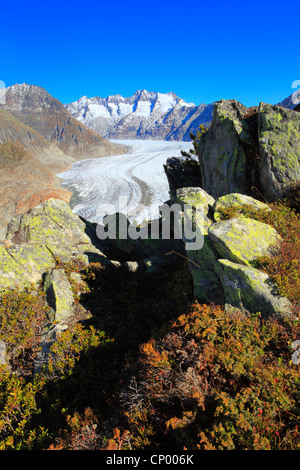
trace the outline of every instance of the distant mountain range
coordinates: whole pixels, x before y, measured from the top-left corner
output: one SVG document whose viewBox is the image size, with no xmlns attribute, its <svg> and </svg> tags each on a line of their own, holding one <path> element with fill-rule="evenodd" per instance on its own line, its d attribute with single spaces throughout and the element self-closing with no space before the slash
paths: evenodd
<svg viewBox="0 0 300 470">
<path fill-rule="evenodd" d="M 208 126 L 211 122 L 214 103 L 196 105 L 192 103 L 188 103 L 171 92 L 165 94 L 140 90 L 130 97 L 125 98 L 120 95 L 115 95 L 104 98 L 97 97 L 89 98 L 85 96 L 74 102 L 66 105 L 66 110 L 74 117 L 91 129 L 108 139 L 141 139 L 189 141 L 191 132 L 196 132 L 200 125 Z"/>
<path fill-rule="evenodd" d="M 190 141 L 190 133 L 196 134 L 200 124 L 209 127 L 212 119 L 213 108 L 215 103 L 196 105 L 192 103 L 188 103 L 171 92 L 165 94 L 143 90 L 138 90 L 133 96 L 125 98 L 120 95 L 115 95 L 104 98 L 96 97 L 88 98 L 84 96 L 77 101 L 65 105 L 66 109 L 70 114 L 88 127 L 107 139 L 140 139 Z M 299 93 L 295 92 L 278 104 L 291 109 L 295 108 L 300 99 L 296 99 Z"/>
</svg>

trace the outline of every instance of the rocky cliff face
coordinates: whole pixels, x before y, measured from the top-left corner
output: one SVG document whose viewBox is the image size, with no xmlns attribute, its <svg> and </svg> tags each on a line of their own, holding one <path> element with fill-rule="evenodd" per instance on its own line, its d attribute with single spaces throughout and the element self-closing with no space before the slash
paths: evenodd
<svg viewBox="0 0 300 470">
<path fill-rule="evenodd" d="M 91 98 L 83 97 L 77 101 L 66 105 L 67 111 L 84 124 L 104 137 L 111 139 L 141 139 L 190 141 L 190 132 L 195 132 L 201 124 L 209 126 L 212 116 L 213 104 L 208 105 L 202 104 L 198 106 L 186 102 L 172 93 L 163 94 L 144 90 L 139 90 L 131 97 L 125 98 L 120 95 L 116 95 L 105 98 L 95 97 Z"/>
<path fill-rule="evenodd" d="M 200 168 L 199 186 L 215 198 L 231 193 L 241 193 L 265 198 L 268 202 L 272 202 L 284 196 L 290 185 L 300 180 L 300 116 L 298 112 L 278 106 L 260 103 L 259 107 L 248 109 L 236 100 L 222 100 L 214 106 L 213 119 L 208 131 L 201 135 L 198 144 L 198 156 Z M 167 173 L 171 164 L 170 160 L 166 165 Z"/>
</svg>

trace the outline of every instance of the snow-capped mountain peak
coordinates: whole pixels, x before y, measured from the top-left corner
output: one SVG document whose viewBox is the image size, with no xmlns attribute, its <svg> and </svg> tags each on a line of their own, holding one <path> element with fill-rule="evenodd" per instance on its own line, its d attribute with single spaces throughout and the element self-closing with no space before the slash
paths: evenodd
<svg viewBox="0 0 300 470">
<path fill-rule="evenodd" d="M 183 140 L 185 134 L 189 136 L 187 132 L 190 115 L 198 116 L 196 110 L 203 111 L 206 109 L 207 105 L 200 105 L 201 108 L 192 103 L 187 103 L 172 92 L 167 93 L 151 92 L 144 89 L 136 91 L 131 97 L 124 98 L 120 95 L 112 95 L 105 98 L 98 97 L 88 98 L 84 96 L 74 103 L 66 104 L 66 108 L 69 113 L 102 136 L 111 139 L 130 139 Z M 210 114 L 204 118 L 209 122 L 211 118 Z M 187 126 L 182 123 L 187 121 Z M 178 133 L 173 135 L 174 131 Z"/>
</svg>

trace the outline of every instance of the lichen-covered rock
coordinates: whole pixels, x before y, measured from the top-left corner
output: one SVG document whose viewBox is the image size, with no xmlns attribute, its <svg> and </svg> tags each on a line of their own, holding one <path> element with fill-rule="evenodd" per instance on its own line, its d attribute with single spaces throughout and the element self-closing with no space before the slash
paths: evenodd
<svg viewBox="0 0 300 470">
<path fill-rule="evenodd" d="M 250 138 L 247 134 L 246 123 L 242 122 L 242 117 L 248 109 L 236 100 L 222 100 L 214 106 L 213 119 L 210 128 L 201 136 L 198 148 L 198 152 L 201 176 L 201 187 L 207 192 L 215 198 L 226 194 L 238 192 L 245 193 L 247 188 L 246 179 L 246 167 L 247 153 L 245 145 L 249 142 Z"/>
<path fill-rule="evenodd" d="M 172 202 L 177 203 L 181 206 L 182 210 L 184 210 L 185 206 L 190 206 L 193 208 L 201 206 L 204 209 L 202 210 L 204 217 L 204 227 L 206 232 L 208 227 L 213 221 L 210 219 L 215 201 L 215 199 L 207 193 L 200 187 L 187 187 L 185 188 L 180 188 L 176 190 L 176 193 Z"/>
<path fill-rule="evenodd" d="M 16 244 L 23 243 L 32 243 L 34 244 L 41 243 L 45 245 L 48 243 L 72 246 L 76 246 L 80 243 L 90 244 L 90 240 L 88 236 L 85 232 L 85 224 L 80 218 L 72 213 L 70 206 L 63 201 L 54 199 L 50 199 L 35 207 L 24 215 L 20 215 L 11 220 L 8 226 L 8 232 L 6 238 Z"/>
<path fill-rule="evenodd" d="M 212 216 L 215 199 L 204 191 L 201 187 L 190 187 L 186 188 L 181 188 L 176 191 L 176 195 L 173 201 L 179 203 L 183 210 L 185 204 L 195 208 L 197 205 L 202 206 L 202 210 L 194 217 L 193 224 L 193 231 L 197 225 L 203 237 L 203 246 L 199 249 L 186 250 L 186 255 L 189 261 L 189 265 L 193 280 L 195 297 L 198 301 L 209 302 L 219 302 L 222 298 L 222 293 L 220 283 L 213 270 L 215 261 L 218 257 L 218 253 L 213 244 L 208 234 L 208 230 L 212 222 Z M 185 208 L 185 212 L 188 212 L 188 218 L 193 216 Z"/>
<path fill-rule="evenodd" d="M 225 309 L 227 313 L 235 312 L 238 309 L 247 314 L 260 313 L 265 317 L 283 317 L 292 315 L 292 306 L 288 299 L 279 295 L 277 289 L 272 283 L 268 275 L 258 270 L 248 266 L 244 266 L 224 259 L 219 259 L 215 265 L 215 270 L 221 282 L 225 297 Z"/>
<path fill-rule="evenodd" d="M 104 264 L 110 264 L 109 260 L 98 248 L 94 246 L 86 232 L 86 225 L 77 215 L 73 214 L 68 204 L 61 200 L 49 199 L 26 213 L 13 218 L 8 225 L 6 239 L 0 246 L 0 291 L 10 288 L 18 287 L 22 289 L 41 280 L 43 275 L 48 269 L 53 268 L 58 259 L 64 263 L 75 259 L 80 260 L 87 265 L 91 262 L 100 262 Z"/>
<path fill-rule="evenodd" d="M 213 207 L 214 213 L 214 220 L 217 222 L 222 220 L 222 210 L 232 207 L 239 213 L 242 206 L 248 205 L 258 210 L 260 209 L 267 210 L 271 210 L 268 205 L 249 196 L 238 193 L 233 193 L 231 194 L 225 195 L 218 198 L 215 202 Z"/>
<path fill-rule="evenodd" d="M 258 164 L 259 168 L 260 181 L 265 196 L 269 202 L 276 200 L 283 197 L 285 189 L 291 184 L 300 180 L 300 116 L 297 112 L 278 106 L 261 103 L 259 107 L 258 120 L 259 158 Z"/>
<path fill-rule="evenodd" d="M 289 186 L 300 180 L 300 117 L 298 112 L 282 107 L 262 103 L 252 111 L 235 100 L 222 100 L 214 105 L 213 119 L 210 128 L 200 138 L 197 151 L 200 165 L 200 186 L 215 198 L 232 193 L 239 193 L 253 195 L 256 190 L 263 195 L 269 203 L 283 197 Z"/>
<path fill-rule="evenodd" d="M 55 322 L 63 322 L 67 320 L 74 315 L 74 299 L 71 287 L 67 277 L 65 273 L 62 269 L 55 269 L 46 275 L 44 281 L 44 288 L 48 305 L 53 309 L 55 317 Z"/>
<path fill-rule="evenodd" d="M 200 187 L 183 187 L 185 188 L 180 188 L 176 190 L 176 195 L 173 202 L 178 202 L 182 205 L 187 204 L 194 206 L 198 204 L 203 204 L 206 209 L 206 216 L 209 210 L 213 208 L 215 200 L 212 196 L 207 193 Z"/>
<path fill-rule="evenodd" d="M 272 256 L 278 248 L 281 238 L 275 229 L 269 225 L 246 217 L 239 217 L 212 224 L 208 229 L 209 235 L 221 257 L 237 263 L 248 265 L 256 259 L 262 256 Z"/>
<path fill-rule="evenodd" d="M 50 252 L 46 247 L 42 245 L 33 244 L 21 244 L 19 245 L 14 245 L 7 250 L 9 254 L 13 257 L 28 274 L 29 281 L 33 283 L 38 282 L 41 278 L 44 272 L 48 269 L 54 267 L 55 263 L 54 259 Z"/>
<path fill-rule="evenodd" d="M 22 288 L 30 284 L 28 273 L 23 267 L 23 266 L 14 259 L 12 255 L 10 255 L 6 249 L 3 244 L 0 244 L 0 291 L 7 289 L 19 287 Z"/>
</svg>

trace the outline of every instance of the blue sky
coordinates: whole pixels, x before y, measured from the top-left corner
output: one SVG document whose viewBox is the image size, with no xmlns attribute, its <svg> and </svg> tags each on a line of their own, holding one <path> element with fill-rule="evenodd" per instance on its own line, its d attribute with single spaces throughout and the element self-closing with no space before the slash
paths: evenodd
<svg viewBox="0 0 300 470">
<path fill-rule="evenodd" d="M 0 10 L 0 79 L 8 86 L 18 83 L 26 83 L 40 86 L 64 103 L 74 101 L 84 95 L 105 97 L 114 94 L 130 96 L 137 90 L 143 89 L 165 93 L 172 91 L 185 100 L 196 104 L 212 102 L 216 100 L 235 98 L 247 106 L 256 105 L 261 101 L 276 103 L 293 93 L 292 82 L 300 78 L 298 14 L 295 3 L 267 1 L 236 2 L 158 0 L 132 1 L 64 1 L 38 2 L 17 0 L 13 2 L 2 2 Z"/>
</svg>

